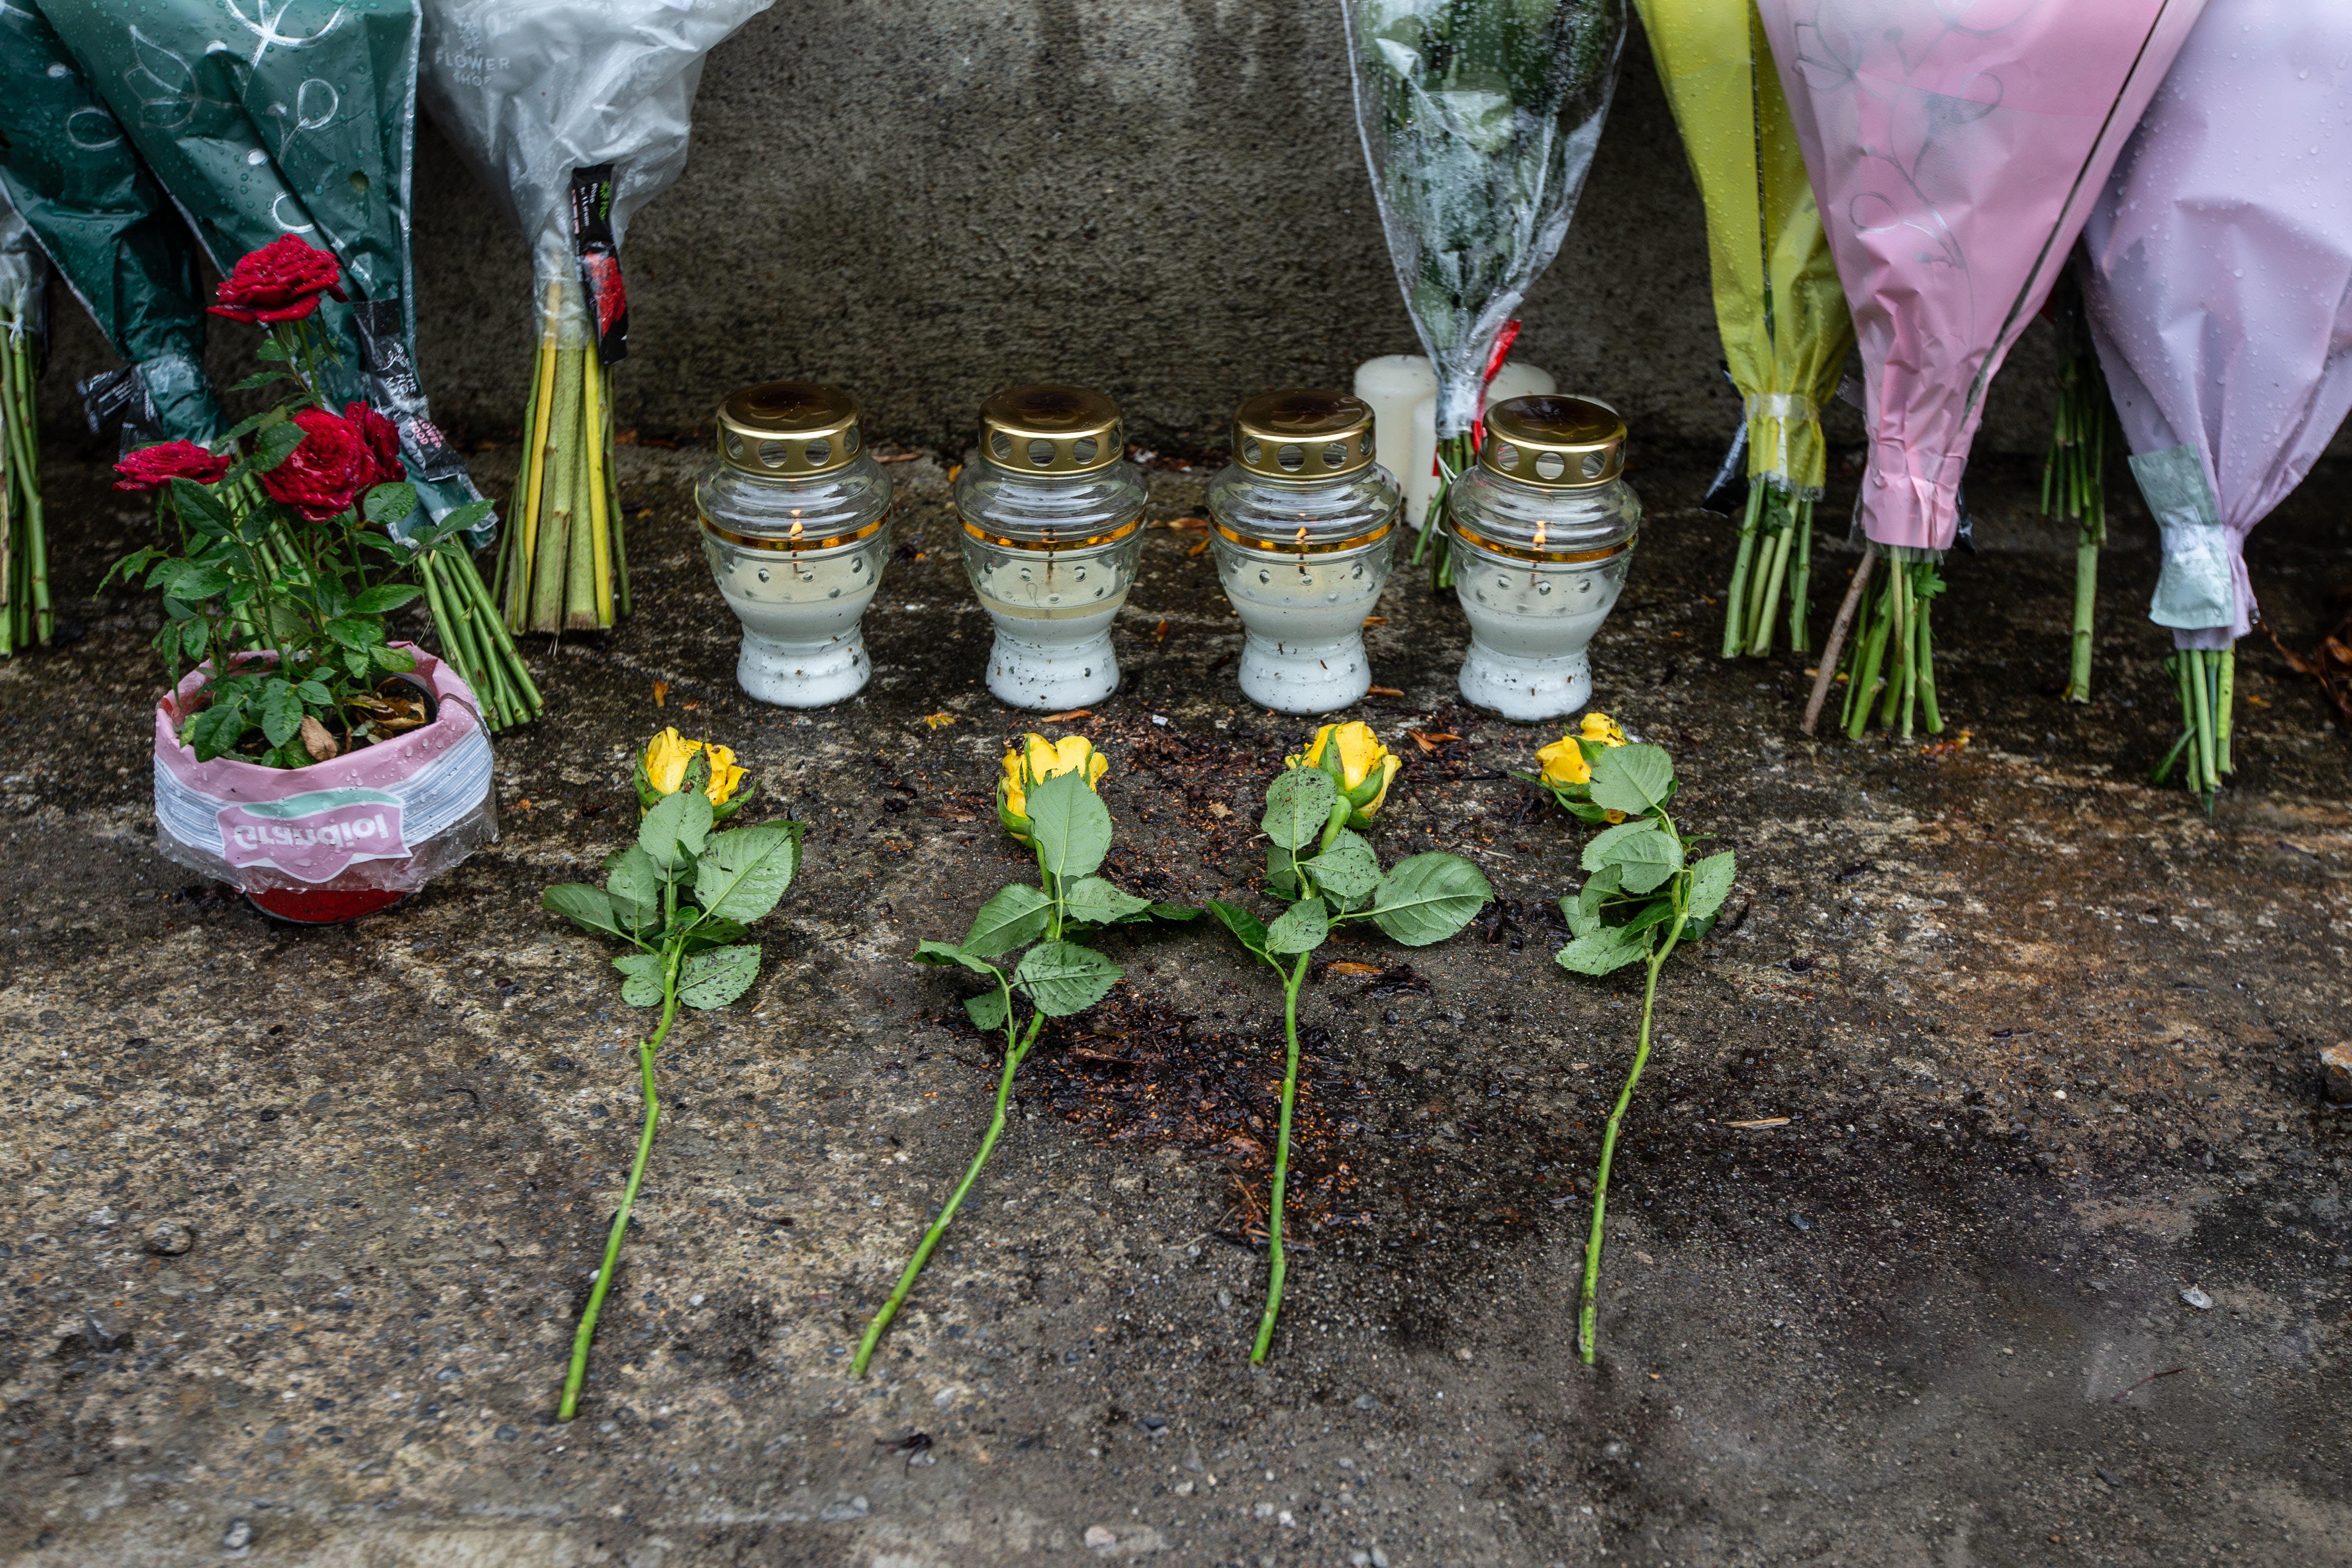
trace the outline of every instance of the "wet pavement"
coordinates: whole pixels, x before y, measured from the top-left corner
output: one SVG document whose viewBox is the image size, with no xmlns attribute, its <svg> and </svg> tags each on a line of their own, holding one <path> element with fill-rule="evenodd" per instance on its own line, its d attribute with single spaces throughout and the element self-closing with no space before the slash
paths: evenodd
<svg viewBox="0 0 2352 1568">
<path fill-rule="evenodd" d="M 878 678 L 844 708 L 806 716 L 757 706 L 733 688 L 734 631 L 693 538 L 686 453 L 624 453 L 638 615 L 614 633 L 532 650 L 548 716 L 499 740 L 501 841 L 398 910 L 338 929 L 275 925 L 155 854 L 148 785 L 152 610 L 90 588 L 147 524 L 90 469 L 51 471 L 67 647 L 0 664 L 0 793 L 11 884 L 0 946 L 0 1552 L 7 1563 L 961 1565 L 1108 1559 L 1244 1564 L 2352 1563 L 2346 1376 L 2352 1113 L 2324 1103 L 2316 1052 L 2345 1039 L 2352 883 L 2346 736 L 2258 632 L 2241 652 L 2240 776 L 2214 818 L 2142 778 L 2178 726 L 2143 605 L 2156 569 L 2144 519 L 2116 520 L 2093 704 L 2060 703 L 2073 540 L 2028 518 L 2034 473 L 1994 465 L 1970 477 L 1980 537 L 1937 606 L 1946 735 L 1906 747 L 1800 737 L 1806 661 L 1715 659 L 1729 528 L 1694 510 L 1702 455 L 1635 472 L 1652 512 L 1626 594 L 1595 647 L 1599 704 L 1676 755 L 1685 824 L 1720 836 L 1742 868 L 1721 938 L 1666 971 L 1655 1052 L 1613 1177 L 1599 1365 L 1575 1361 L 1572 1308 L 1600 1125 L 1630 1054 L 1639 992 L 1554 966 L 1583 831 L 1511 777 L 1555 734 L 1482 717 L 1454 697 L 1463 619 L 1401 571 L 1370 634 L 1381 695 L 1360 709 L 1408 759 L 1376 840 L 1385 856 L 1447 846 L 1479 860 L 1499 902 L 1443 947 L 1337 941 L 1309 987 L 1291 1293 L 1270 1366 L 1250 1370 L 1280 1042 L 1279 990 L 1213 931 L 1130 928 L 1104 940 L 1128 977 L 1103 1007 L 1045 1032 L 997 1155 L 862 1384 L 846 1352 L 979 1138 L 993 1088 L 993 1048 L 963 1019 L 959 977 L 907 961 L 1027 867 L 992 820 L 996 756 L 1024 726 L 980 684 L 989 628 L 963 583 L 936 460 L 905 462 L 898 553 L 867 622 Z M 663 1060 L 666 1118 L 577 1422 L 552 1419 L 569 1339 L 635 1137 L 635 1033 L 602 947 L 538 909 L 541 887 L 585 875 L 631 829 L 630 753 L 665 722 L 726 742 L 810 831 L 802 879 L 762 925 L 763 976 L 740 1004 L 682 1020 Z M 1118 643 L 1126 685 L 1073 729 L 1111 757 L 1112 878 L 1163 900 L 1255 897 L 1262 786 L 1308 727 L 1243 705 L 1231 683 L 1238 636 L 1194 528 L 1205 475 L 1168 469 Z M 2352 541 L 2330 472 L 2255 536 L 2253 581 L 2289 646 L 2316 639 Z M 1852 563 L 1825 512 L 1821 597 L 1833 601 Z"/>
</svg>

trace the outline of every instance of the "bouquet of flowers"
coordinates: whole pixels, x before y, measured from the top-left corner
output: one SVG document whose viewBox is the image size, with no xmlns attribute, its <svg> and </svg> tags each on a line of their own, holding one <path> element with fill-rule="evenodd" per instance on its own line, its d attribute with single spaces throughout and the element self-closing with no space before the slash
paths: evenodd
<svg viewBox="0 0 2352 1568">
<path fill-rule="evenodd" d="M 1757 0 L 1863 350 L 1871 449 L 1858 513 L 1869 543 L 1832 631 L 1806 723 L 1815 723 L 1881 550 L 1892 555 L 1848 661 L 1847 730 L 1857 738 L 1873 717 L 1907 737 L 1919 718 L 1937 730 L 1927 607 L 1941 587 L 1939 562 L 1958 530 L 1958 487 L 1992 374 L 2052 287 L 2098 189 L 2204 0 L 2116 0 L 2098 5 L 1980 5 L 1960 16 L 1938 0 Z"/>
<path fill-rule="evenodd" d="M 2160 781 L 2185 757 L 2187 783 L 2209 807 L 2232 767 L 2231 736 L 2235 640 L 2249 632 L 2256 607 L 2242 554 L 2245 537 L 2303 478 L 2352 407 L 2352 8 L 2279 5 L 2265 0 L 2211 0 L 2091 213 L 2082 276 L 2090 324 L 2141 491 L 2163 534 L 2163 564 L 2149 614 L 2175 638 L 2169 664 L 2183 706 L 2183 734 L 2154 774 Z"/>
<path fill-rule="evenodd" d="M 1747 500 L 1727 602 L 1723 655 L 1769 653 L 1785 585 L 1790 651 L 1809 652 L 1812 511 L 1826 477 L 1820 410 L 1833 394 L 1854 332 L 1770 52 L 1748 0 L 1635 0 L 1706 212 L 1711 284 L 1727 373 L 1743 398 Z"/>
<path fill-rule="evenodd" d="M 218 404 L 200 362 L 206 329 L 194 242 L 168 199 L 47 18 L 31 8 L 0 5 L 0 189 L 125 365 L 90 379 L 82 388 L 94 434 L 107 417 L 122 415 L 122 451 L 172 438 L 208 444 L 220 433 Z"/>
<path fill-rule="evenodd" d="M 618 256 L 630 218 L 680 175 L 687 157 L 692 106 L 706 54 L 770 3 L 760 0 L 425 0 L 425 98 L 442 130 L 531 246 L 536 317 L 531 391 L 523 415 L 524 451 L 498 577 L 507 623 L 514 632 L 605 628 L 630 610 L 626 558 L 614 472 L 610 367 L 626 352 L 627 307 Z"/>
<path fill-rule="evenodd" d="M 292 0 L 248 8 L 219 0 L 159 0 L 131 23 L 124 12 L 86 0 L 52 0 L 43 14 L 228 277 L 214 312 L 265 325 L 292 300 L 314 319 L 319 351 L 302 371 L 328 406 L 366 402 L 394 429 L 416 507 L 388 524 L 395 540 L 409 543 L 460 507 L 472 518 L 472 543 L 487 544 L 494 525 L 462 460 L 430 420 L 415 366 L 409 221 L 411 152 L 419 20 L 413 0 Z M 536 716 L 541 700 L 492 612 L 488 591 L 463 551 L 419 551 L 415 559 L 447 657 L 479 696 L 493 729 Z M 336 272 L 329 287 L 311 287 L 321 266 Z"/>
<path fill-rule="evenodd" d="M 1344 0 L 1358 123 L 1394 270 L 1437 379 L 1437 462 L 1443 483 L 1421 523 L 1423 549 L 1436 537 L 1435 588 L 1452 580 L 1439 522 L 1448 486 L 1474 457 L 1483 388 L 1503 361 L 1517 306 L 1564 240 L 1608 110 L 1624 33 L 1623 0 Z"/>
<path fill-rule="evenodd" d="M 50 639 L 55 626 L 47 583 L 45 532 L 37 463 L 37 417 L 34 388 L 46 346 L 46 265 L 21 214 L 0 193 L 0 657 Z"/>
</svg>

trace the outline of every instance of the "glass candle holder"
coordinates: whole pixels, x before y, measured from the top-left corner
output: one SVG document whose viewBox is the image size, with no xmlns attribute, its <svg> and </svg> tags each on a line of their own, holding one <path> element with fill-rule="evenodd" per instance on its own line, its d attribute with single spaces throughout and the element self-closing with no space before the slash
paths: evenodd
<svg viewBox="0 0 2352 1568">
<path fill-rule="evenodd" d="M 1616 412 L 1592 400 L 1537 394 L 1490 405 L 1478 462 L 1457 481 L 1449 499 L 1447 524 L 1455 549 L 1455 590 L 1473 635 L 1457 683 L 1465 700 L 1509 718 L 1534 721 L 1572 714 L 1590 701 L 1591 680 L 1587 647 L 1622 590 L 1641 516 L 1638 498 L 1622 476 L 1627 428 Z"/>
<path fill-rule="evenodd" d="M 1032 386 L 999 392 L 983 403 L 982 443 L 977 459 L 965 465 L 954 488 L 964 561 L 975 592 L 995 628 L 986 676 L 990 692 L 1010 706 L 1048 712 L 1088 706 L 1110 695 L 1120 679 L 1109 630 L 1134 581 L 1149 488 L 1141 469 L 1126 460 L 1122 417 L 1116 402 L 1102 393 L 1064 386 Z"/>
<path fill-rule="evenodd" d="M 1244 402 L 1234 416 L 1234 460 L 1211 484 L 1212 539 L 1223 585 L 1246 629 L 1238 677 L 1241 689 L 1252 701 L 1283 713 L 1315 714 L 1343 708 L 1363 698 L 1371 681 L 1361 626 L 1381 594 L 1391 566 L 1402 496 L 1396 480 L 1376 463 L 1374 417 L 1368 403 L 1338 391 L 1291 391 L 1262 394 Z"/>
<path fill-rule="evenodd" d="M 761 701 L 789 707 L 823 707 L 856 695 L 871 676 L 859 622 L 878 586 L 888 556 L 891 481 L 865 448 L 856 402 L 839 389 L 806 383 L 773 382 L 736 392 L 718 411 L 719 459 L 697 481 L 696 497 L 706 556 L 720 591 L 743 627 L 737 677 L 744 692 Z"/>
</svg>

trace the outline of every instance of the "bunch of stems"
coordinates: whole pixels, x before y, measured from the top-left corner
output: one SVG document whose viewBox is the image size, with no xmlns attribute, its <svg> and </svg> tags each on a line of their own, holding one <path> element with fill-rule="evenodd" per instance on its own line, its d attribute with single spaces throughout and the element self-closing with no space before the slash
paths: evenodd
<svg viewBox="0 0 2352 1568">
<path fill-rule="evenodd" d="M 1434 553 L 1431 557 L 1431 591 L 1441 591 L 1454 586 L 1450 544 L 1445 526 L 1453 484 L 1475 460 L 1478 446 L 1474 434 L 1466 431 L 1459 434 L 1439 437 L 1435 445 L 1440 482 L 1423 520 L 1412 559 L 1418 565 L 1433 544 Z"/>
<path fill-rule="evenodd" d="M 2166 672 L 2174 678 L 2184 717 L 2184 732 L 2149 774 L 2151 783 L 2163 784 L 2177 763 L 2186 762 L 2185 783 L 2211 816 L 2223 779 L 2233 772 L 2231 737 L 2234 684 L 2234 646 L 2220 650 L 2178 650 L 2165 660 Z"/>
<path fill-rule="evenodd" d="M 1814 499 L 1759 478 L 1750 483 L 1732 577 L 1727 590 L 1723 657 L 1769 655 L 1776 635 L 1777 612 L 1784 585 L 1788 591 L 1789 648 L 1793 653 L 1810 653 L 1810 596 Z"/>
<path fill-rule="evenodd" d="M 486 727 L 494 732 L 537 718 L 543 710 L 544 701 L 500 617 L 491 589 L 486 584 L 469 555 L 445 549 L 422 551 L 414 558 L 417 577 L 436 630 L 444 658 L 476 694 Z"/>
<path fill-rule="evenodd" d="M 1942 732 L 1934 671 L 1930 613 L 1931 600 L 1943 591 L 1938 551 L 1897 547 L 1885 551 L 1876 580 L 1864 588 L 1868 597 L 1858 632 L 1847 644 L 1845 659 L 1846 689 L 1841 724 L 1852 739 L 1861 739 L 1875 710 L 1877 726 L 1908 741 L 1921 724 L 1930 735 Z"/>
<path fill-rule="evenodd" d="M 48 583 L 45 523 L 39 480 L 35 388 L 37 346 L 22 301 L 12 308 L 0 308 L 0 657 L 52 641 L 55 621 Z"/>
<path fill-rule="evenodd" d="M 602 362 L 574 286 L 557 285 L 547 289 L 532 390 L 524 418 L 526 444 L 499 568 L 499 593 L 510 631 L 552 632 L 608 628 L 630 611 L 629 583 L 614 463 L 608 370 Z"/>
<path fill-rule="evenodd" d="M 2041 509 L 2042 516 L 2076 522 L 2078 532 L 2070 665 L 2063 700 L 2085 704 L 2089 699 L 2099 557 L 2107 535 L 2105 477 L 2110 451 L 2120 445 L 2121 432 L 2090 335 L 2081 323 L 2082 301 L 2070 272 L 2057 304 L 2060 336 L 2060 361 L 2056 381 L 2056 410 L 2042 476 Z"/>
</svg>

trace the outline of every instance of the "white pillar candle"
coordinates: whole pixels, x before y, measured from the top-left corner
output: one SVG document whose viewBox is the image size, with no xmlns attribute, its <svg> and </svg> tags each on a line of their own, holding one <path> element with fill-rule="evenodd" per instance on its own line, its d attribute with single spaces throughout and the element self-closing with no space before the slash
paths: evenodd
<svg viewBox="0 0 2352 1568">
<path fill-rule="evenodd" d="M 1398 475 L 1407 489 L 1405 518 L 1415 530 L 1422 527 L 1439 483 L 1433 472 L 1436 441 L 1434 427 L 1435 397 L 1433 389 L 1412 406 L 1408 473 Z M 1511 359 L 1498 371 L 1486 392 L 1488 405 L 1519 396 L 1555 393 L 1557 382 L 1549 372 L 1520 361 Z"/>
<path fill-rule="evenodd" d="M 1362 363 L 1354 374 L 1353 394 L 1371 408 L 1375 422 L 1375 461 L 1402 486 L 1407 481 L 1412 448 L 1412 420 L 1415 404 L 1436 392 L 1436 378 L 1427 357 L 1416 354 L 1378 356 Z"/>
</svg>

